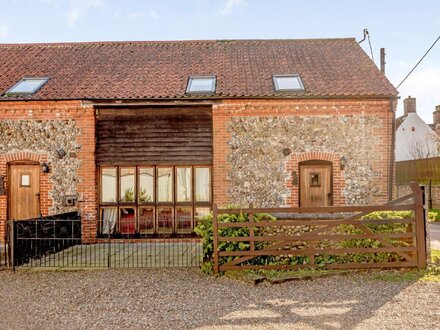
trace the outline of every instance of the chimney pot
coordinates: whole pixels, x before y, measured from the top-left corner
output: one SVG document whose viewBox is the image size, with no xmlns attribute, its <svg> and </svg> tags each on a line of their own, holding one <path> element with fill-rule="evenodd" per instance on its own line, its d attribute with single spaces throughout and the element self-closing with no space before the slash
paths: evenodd
<svg viewBox="0 0 440 330">
<path fill-rule="evenodd" d="M 404 114 L 405 116 L 409 114 L 410 113 L 416 113 L 416 98 L 412 98 L 410 95 L 408 98 L 404 99 Z"/>
<path fill-rule="evenodd" d="M 438 105 L 435 107 L 435 111 L 433 113 L 433 120 L 435 125 L 436 125 L 440 124 L 440 105 Z"/>
</svg>

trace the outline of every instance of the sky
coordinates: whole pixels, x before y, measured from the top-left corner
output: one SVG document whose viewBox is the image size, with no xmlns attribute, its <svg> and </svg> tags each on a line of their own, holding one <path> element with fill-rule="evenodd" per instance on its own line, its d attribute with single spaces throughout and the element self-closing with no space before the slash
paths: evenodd
<svg viewBox="0 0 440 330">
<path fill-rule="evenodd" d="M 0 0 L 0 43 L 68 42 L 75 41 L 223 39 L 281 39 L 354 37 L 358 40 L 362 40 L 364 27 L 368 29 L 373 50 L 374 60 L 379 65 L 379 51 L 382 46 L 386 49 L 386 75 L 396 87 L 440 34 L 440 0 L 371 0 L 367 1 L 341 0 L 173 0 Z M 399 89 L 400 97 L 398 115 L 402 115 L 402 100 L 410 95 L 417 98 L 418 113 L 428 123 L 432 122 L 432 113 L 440 102 L 440 40 L 421 64 Z M 371 57 L 368 41 L 360 44 Z"/>
</svg>

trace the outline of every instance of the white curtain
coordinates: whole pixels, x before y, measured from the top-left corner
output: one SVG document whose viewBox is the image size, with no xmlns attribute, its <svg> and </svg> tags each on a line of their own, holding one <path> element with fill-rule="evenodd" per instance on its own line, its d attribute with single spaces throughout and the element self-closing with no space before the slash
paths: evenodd
<svg viewBox="0 0 440 330">
<path fill-rule="evenodd" d="M 102 234 L 110 234 L 114 232 L 115 227 L 117 220 L 117 208 L 104 208 L 102 211 Z"/>
<path fill-rule="evenodd" d="M 210 198 L 210 185 L 211 187 L 210 178 L 210 169 L 208 168 L 196 168 L 196 201 L 199 202 L 209 202 Z"/>
<path fill-rule="evenodd" d="M 177 168 L 177 201 L 184 202 L 190 202 L 192 197 L 192 184 L 191 172 L 191 168 Z"/>
</svg>

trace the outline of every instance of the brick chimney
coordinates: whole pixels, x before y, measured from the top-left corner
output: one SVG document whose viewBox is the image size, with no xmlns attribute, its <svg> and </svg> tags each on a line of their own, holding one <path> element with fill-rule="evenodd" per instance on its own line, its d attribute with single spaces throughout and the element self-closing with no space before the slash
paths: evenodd
<svg viewBox="0 0 440 330">
<path fill-rule="evenodd" d="M 436 109 L 433 113 L 433 122 L 435 125 L 440 124 L 440 105 L 437 105 L 435 109 Z"/>
<path fill-rule="evenodd" d="M 416 113 L 416 98 L 411 98 L 411 96 L 408 96 L 408 98 L 404 99 L 403 104 L 404 102 L 404 114 L 405 116 L 409 114 L 410 113 Z"/>
</svg>

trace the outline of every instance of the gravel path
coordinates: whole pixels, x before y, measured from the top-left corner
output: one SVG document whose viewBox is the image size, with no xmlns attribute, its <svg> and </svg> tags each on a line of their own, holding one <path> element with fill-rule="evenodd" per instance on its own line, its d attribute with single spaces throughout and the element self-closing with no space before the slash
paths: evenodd
<svg viewBox="0 0 440 330">
<path fill-rule="evenodd" d="M 196 270 L 116 270 L 65 272 L 0 272 L 0 329 L 196 329 L 365 329 L 440 329 L 440 283 L 416 282 L 393 283 L 367 280 L 361 276 L 341 276 L 308 281 L 292 282 L 274 286 L 264 285 L 254 287 L 224 278 L 215 278 L 202 275 Z"/>
</svg>

